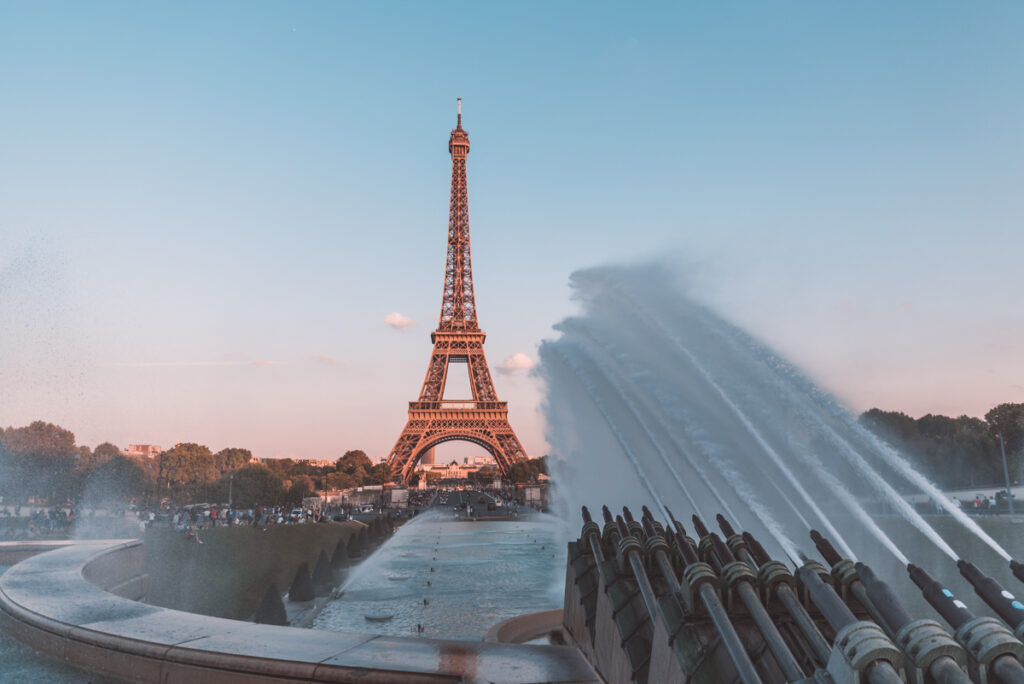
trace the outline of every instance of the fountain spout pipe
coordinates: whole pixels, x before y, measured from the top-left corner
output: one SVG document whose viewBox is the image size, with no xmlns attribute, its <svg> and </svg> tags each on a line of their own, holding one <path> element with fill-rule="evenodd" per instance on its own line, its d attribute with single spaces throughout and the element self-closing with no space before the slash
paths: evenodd
<svg viewBox="0 0 1024 684">
<path fill-rule="evenodd" d="M 1024 582 L 1024 563 L 1021 563 L 1015 560 L 1010 560 L 1010 566 L 1011 570 L 1015 577 L 1022 582 Z"/>
<path fill-rule="evenodd" d="M 825 583 L 811 564 L 804 564 L 796 572 L 812 600 L 837 634 L 837 648 L 839 640 L 838 636 L 846 628 L 861 625 L 870 625 L 870 623 L 859 623 L 854 614 L 830 586 Z M 892 663 L 884 659 L 879 659 L 869 664 L 864 671 L 864 675 L 871 684 L 893 684 L 904 681 Z M 881 629 L 874 627 L 878 635 L 883 638 Z"/>
<path fill-rule="evenodd" d="M 888 584 L 878 578 L 871 568 L 862 563 L 856 563 L 856 571 L 871 600 L 885 620 L 896 632 L 895 641 L 908 656 L 912 658 L 918 668 L 927 671 L 933 681 L 937 684 L 970 684 L 970 680 L 962 667 L 967 655 L 938 624 L 931 620 L 915 620 L 905 609 L 896 594 Z M 960 655 L 960 662 L 945 653 L 954 648 Z M 908 648 L 912 643 L 917 647 Z"/>
<path fill-rule="evenodd" d="M 801 602 L 790 584 L 783 582 L 778 582 L 773 585 L 775 595 L 794 622 L 811 649 L 819 665 L 824 666 L 828 663 L 831 653 L 830 646 Z M 757 540 L 748 532 L 741 534 L 747 546 L 740 553 L 746 555 L 746 562 L 759 570 L 769 563 L 771 559 Z"/>
<path fill-rule="evenodd" d="M 866 588 L 856 573 L 854 564 L 849 560 L 842 557 L 827 538 L 822 535 L 816 530 L 812 529 L 809 534 L 819 552 L 831 568 L 834 577 L 845 585 L 858 601 L 868 612 L 877 624 L 882 627 L 888 636 L 895 641 L 900 624 L 893 624 L 875 604 L 869 595 Z"/>
<path fill-rule="evenodd" d="M 805 675 L 793 654 L 788 647 L 758 596 L 753 581 L 756 577 L 745 562 L 737 561 L 730 550 L 716 533 L 710 533 L 713 552 L 711 555 L 717 570 L 739 597 L 747 610 L 780 668 L 788 681 L 804 680 Z"/>
<path fill-rule="evenodd" d="M 621 516 L 615 520 L 619 529 L 619 542 L 616 544 L 620 568 L 630 567 L 639 589 L 651 621 L 660 620 L 666 624 L 652 586 L 646 572 L 644 565 L 641 551 L 642 547 L 639 541 L 629 533 L 625 522 Z"/>
<path fill-rule="evenodd" d="M 1024 646 L 995 618 L 977 617 L 960 601 L 955 598 L 953 593 L 936 581 L 922 568 L 909 563 L 907 569 L 911 579 L 921 590 L 926 601 L 956 630 L 954 638 L 974 657 L 979 666 L 991 670 L 1002 684 L 1024 684 L 1024 668 L 1019 659 L 1024 653 Z"/>
<path fill-rule="evenodd" d="M 681 595 L 681 586 L 673 568 L 665 548 L 659 545 L 654 547 L 653 556 L 663 578 L 673 595 L 677 597 Z M 657 537 L 657 533 L 653 525 L 652 520 L 645 516 L 643 520 L 644 529 L 645 533 L 649 539 Z"/>
<path fill-rule="evenodd" d="M 754 684 L 762 682 L 739 636 L 730 620 L 727 612 L 713 584 L 708 581 L 700 581 L 696 588 L 701 601 L 717 630 L 742 681 L 746 684 Z M 700 562 L 695 551 L 686 538 L 684 529 L 669 511 L 670 518 L 675 528 L 675 535 L 666 530 L 666 535 L 673 542 L 688 568 Z"/>
<path fill-rule="evenodd" d="M 587 507 L 583 505 L 582 512 L 584 522 L 583 535 L 587 541 L 594 559 L 599 568 L 604 562 L 604 555 L 601 546 L 599 530 L 596 523 L 592 519 Z"/>
<path fill-rule="evenodd" d="M 976 594 L 1000 616 L 1016 634 L 1019 639 L 1024 629 L 1024 605 L 994 579 L 986 575 L 970 562 L 963 560 L 958 560 L 957 565 L 962 576 L 970 582 Z"/>
</svg>

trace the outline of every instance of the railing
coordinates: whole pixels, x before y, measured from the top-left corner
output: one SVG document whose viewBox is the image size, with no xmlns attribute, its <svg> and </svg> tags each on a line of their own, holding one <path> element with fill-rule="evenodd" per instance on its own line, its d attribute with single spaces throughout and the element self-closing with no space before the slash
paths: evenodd
<svg viewBox="0 0 1024 684">
<path fill-rule="evenodd" d="M 501 401 L 446 400 L 441 401 L 422 401 L 410 402 L 410 410 L 507 410 L 507 402 Z"/>
</svg>

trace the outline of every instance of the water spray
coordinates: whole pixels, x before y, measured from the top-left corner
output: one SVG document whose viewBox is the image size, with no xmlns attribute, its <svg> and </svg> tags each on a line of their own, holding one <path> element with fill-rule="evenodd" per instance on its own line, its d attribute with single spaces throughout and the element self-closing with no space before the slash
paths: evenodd
<svg viewBox="0 0 1024 684">
<path fill-rule="evenodd" d="M 664 511 L 664 504 L 644 471 L 635 455 L 626 442 L 615 423 L 598 397 L 593 385 L 585 379 L 585 374 L 571 362 L 565 354 L 559 351 L 559 355 L 577 378 L 588 389 L 588 394 L 618 442 L 623 451 L 632 464 L 639 478 L 656 504 Z"/>
<path fill-rule="evenodd" d="M 659 419 L 660 407 L 638 396 L 634 401 L 614 370 L 600 367 L 604 377 L 624 401 L 632 416 L 640 426 L 690 504 L 693 510 L 698 510 L 699 506 L 658 441 L 653 438 L 654 431 L 643 416 L 648 415 L 654 416 L 654 423 L 666 434 L 678 453 L 682 454 L 686 461 L 718 502 L 730 515 L 734 515 L 729 505 L 690 452 L 689 448 L 683 445 L 669 424 Z M 562 329 L 574 328 L 584 334 L 591 345 L 601 350 L 604 355 L 615 357 L 614 350 L 610 350 L 607 345 L 599 341 L 588 327 L 579 321 L 573 320 L 571 326 L 568 322 L 562 323 Z M 635 405 L 637 401 L 643 404 L 642 408 Z"/>
</svg>

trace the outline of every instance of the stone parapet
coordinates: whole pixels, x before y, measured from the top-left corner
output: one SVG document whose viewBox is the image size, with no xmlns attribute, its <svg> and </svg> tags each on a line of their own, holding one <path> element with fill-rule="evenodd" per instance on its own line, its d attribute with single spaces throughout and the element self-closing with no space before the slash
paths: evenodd
<svg viewBox="0 0 1024 684">
<path fill-rule="evenodd" d="M 108 592 L 103 587 L 138 593 L 144 567 L 140 560 L 143 542 L 134 540 L 70 545 L 24 560 L 0 576 L 0 628 L 23 642 L 54 657 L 98 673 L 134 682 L 169 684 L 202 682 L 261 684 L 298 681 L 383 683 L 452 682 L 600 682 L 597 676 L 576 648 L 395 637 L 296 629 L 210 617 L 143 604 Z"/>
</svg>

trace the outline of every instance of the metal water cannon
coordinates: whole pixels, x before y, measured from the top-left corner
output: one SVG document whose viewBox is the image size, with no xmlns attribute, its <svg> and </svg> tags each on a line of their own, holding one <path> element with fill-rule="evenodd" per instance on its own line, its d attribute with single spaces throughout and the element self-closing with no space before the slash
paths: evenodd
<svg viewBox="0 0 1024 684">
<path fill-rule="evenodd" d="M 730 522 L 720 513 L 716 515 L 716 520 L 725 538 L 725 542 L 735 557 L 751 564 L 756 571 L 757 567 L 753 562 L 746 551 L 746 543 L 741 535 L 736 533 Z"/>
<path fill-rule="evenodd" d="M 810 536 L 818 551 L 830 566 L 834 565 L 842 560 L 842 556 L 836 550 L 829 540 L 824 537 L 821 533 L 814 529 L 810 530 Z"/>
<path fill-rule="evenodd" d="M 624 506 L 623 509 L 623 515 L 630 533 L 636 536 L 643 537 L 644 535 L 643 527 L 641 523 L 635 520 L 629 508 Z"/>
<path fill-rule="evenodd" d="M 854 603 L 851 597 L 881 626 L 891 639 L 896 640 L 896 629 L 889 624 L 879 612 L 857 574 L 854 562 L 850 559 L 843 558 L 827 538 L 822 535 L 816 530 L 812 529 L 809 534 L 819 552 L 829 565 L 836 589 L 840 596 L 850 605 Z"/>
<path fill-rule="evenodd" d="M 1015 577 L 1022 582 L 1024 582 L 1024 564 L 1014 560 L 1010 560 L 1010 566 L 1011 570 Z"/>
<path fill-rule="evenodd" d="M 834 590 L 823 578 L 821 565 L 809 560 L 797 570 L 797 575 L 809 598 L 817 607 L 836 634 L 828 666 L 829 672 L 835 681 L 858 682 L 865 679 L 872 684 L 894 684 L 902 681 L 903 655 L 879 626 L 872 622 L 859 620 Z"/>
<path fill-rule="evenodd" d="M 712 563 L 713 548 L 709 530 L 700 518 L 695 513 L 692 517 L 694 528 L 699 540 L 698 545 L 698 554 L 703 561 Z"/>
<path fill-rule="evenodd" d="M 924 684 L 929 681 L 939 684 L 968 684 L 970 680 L 966 673 L 967 653 L 936 621 L 928 619 L 915 619 L 907 612 L 896 594 L 888 584 L 878 578 L 869 566 L 857 562 L 856 571 L 872 602 L 895 635 L 894 641 L 915 666 L 913 678 L 915 684 Z M 925 673 L 931 678 L 926 680 Z"/>
<path fill-rule="evenodd" d="M 1024 667 L 1019 660 L 1024 654 L 1024 646 L 1000 620 L 988 616 L 977 617 L 947 588 L 935 580 L 924 569 L 909 563 L 907 569 L 911 580 L 920 588 L 925 599 L 954 629 L 954 639 L 974 658 L 971 664 L 976 680 L 985 684 L 996 681 L 1006 684 L 1024 684 Z"/>
<path fill-rule="evenodd" d="M 994 579 L 986 575 L 970 562 L 961 559 L 956 563 L 960 573 L 973 587 L 977 595 L 999 615 L 1014 632 L 1015 636 L 1020 640 L 1024 634 L 1024 604 Z"/>
<path fill-rule="evenodd" d="M 818 665 L 824 667 L 830 659 L 831 648 L 799 599 L 796 579 L 784 563 L 771 559 L 759 541 L 745 530 L 741 535 L 745 545 L 745 553 L 749 556 L 748 560 L 758 569 L 758 576 L 766 602 L 770 605 L 773 597 L 783 606 L 794 622 L 813 652 Z"/>
<path fill-rule="evenodd" d="M 665 533 L 665 529 L 662 523 L 655 519 L 653 515 L 646 505 L 642 505 L 642 517 L 650 520 L 657 534 L 664 535 Z"/>
<path fill-rule="evenodd" d="M 615 522 L 618 528 L 619 538 L 616 549 L 619 571 L 625 574 L 632 574 L 636 582 L 641 594 L 651 621 L 664 620 L 652 586 L 646 572 L 643 562 L 643 547 L 639 539 L 630 533 L 624 519 L 620 515 Z"/>
<path fill-rule="evenodd" d="M 618 545 L 620 533 L 617 525 L 607 505 L 602 505 L 602 514 L 605 522 L 602 534 L 602 540 L 604 544 L 614 550 Z"/>
<path fill-rule="evenodd" d="M 581 533 L 581 539 L 586 540 L 591 550 L 593 556 L 596 563 L 601 564 L 604 560 L 604 555 L 601 546 L 600 533 L 600 529 L 596 522 L 593 521 L 587 507 L 583 505 L 582 510 L 582 516 L 584 520 L 584 524 Z"/>
<path fill-rule="evenodd" d="M 804 678 L 805 674 L 760 599 L 757 589 L 757 576 L 747 563 L 736 559 L 730 550 L 717 534 L 711 533 L 705 537 L 709 542 L 710 556 L 729 591 L 730 607 L 734 607 L 737 602 L 745 608 L 768 647 L 780 669 L 789 681 L 796 681 Z"/>
<path fill-rule="evenodd" d="M 669 535 L 685 564 L 680 592 L 690 614 L 706 614 L 711 618 L 741 679 L 745 682 L 761 682 L 760 678 L 743 643 L 730 619 L 719 594 L 720 582 L 719 578 L 710 564 L 699 559 L 693 547 L 692 541 L 686 536 L 684 528 L 675 518 L 671 511 L 665 508 L 675 529 L 675 535 Z"/>
</svg>

